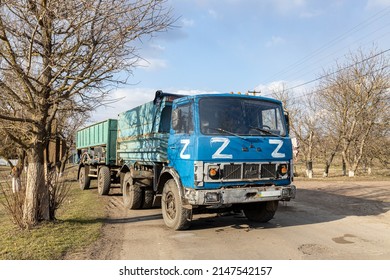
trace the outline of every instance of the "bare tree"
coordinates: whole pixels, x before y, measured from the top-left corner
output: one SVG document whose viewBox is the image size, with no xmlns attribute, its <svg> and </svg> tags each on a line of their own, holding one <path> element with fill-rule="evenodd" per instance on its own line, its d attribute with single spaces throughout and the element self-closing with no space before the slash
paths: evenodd
<svg viewBox="0 0 390 280">
<path fill-rule="evenodd" d="M 58 118 L 56 130 L 57 130 L 56 137 L 60 142 L 61 153 L 58 156 L 59 162 L 55 162 L 58 166 L 59 170 L 58 170 L 60 177 L 63 173 L 65 169 L 66 164 L 72 155 L 72 149 L 75 149 L 75 137 L 77 130 L 81 128 L 85 124 L 85 120 L 89 117 L 88 114 L 90 112 L 81 112 L 59 111 Z"/>
<path fill-rule="evenodd" d="M 286 90 L 284 84 L 281 89 L 272 91 L 272 96 L 282 101 L 283 105 L 288 113 L 290 120 L 290 127 L 293 137 L 296 137 L 299 144 L 299 154 L 304 158 L 306 169 L 306 173 L 309 178 L 313 178 L 313 162 L 315 155 L 318 121 L 320 115 L 316 108 L 315 97 L 315 93 L 310 92 L 299 98 L 293 96 L 293 92 Z"/>
<path fill-rule="evenodd" d="M 320 124 L 319 121 L 321 114 L 317 109 L 316 104 L 314 101 L 316 96 L 314 92 L 307 94 L 304 99 L 301 99 L 302 109 L 297 116 L 296 121 L 296 134 L 298 138 L 300 145 L 300 152 L 303 156 L 305 160 L 306 166 L 306 173 L 309 178 L 313 178 L 313 161 L 316 156 L 316 144 L 318 141 L 318 128 Z"/>
<path fill-rule="evenodd" d="M 336 69 L 325 74 L 321 84 L 321 89 L 319 92 L 319 102 L 328 117 L 329 131 L 333 133 L 337 142 L 339 141 L 342 157 L 349 171 L 349 176 L 354 176 L 364 154 L 366 147 L 368 146 L 370 137 L 381 122 L 390 109 L 388 88 L 390 83 L 389 68 L 389 58 L 385 56 L 383 52 L 375 52 L 374 50 L 366 54 L 362 50 L 349 56 L 346 65 L 338 65 Z"/>
<path fill-rule="evenodd" d="M 58 114 L 58 110 L 87 111 L 97 106 L 120 80 L 118 73 L 125 70 L 130 74 L 137 61 L 138 56 L 134 41 L 157 32 L 167 30 L 172 24 L 171 10 L 166 8 L 165 0 L 38 0 L 0 0 L 0 82 L 2 106 L 0 110 L 0 119 L 8 121 L 3 130 L 9 138 L 27 151 L 28 162 L 27 183 L 23 219 L 27 227 L 34 225 L 41 219 L 50 220 L 48 189 L 45 184 L 45 162 L 44 151 L 51 136 L 52 123 Z"/>
<path fill-rule="evenodd" d="M 334 125 L 339 121 L 340 113 L 334 114 L 334 110 L 338 110 L 333 105 L 338 100 L 332 99 L 339 96 L 333 92 L 335 89 L 332 84 L 330 85 L 321 81 L 317 89 L 318 94 L 316 100 L 318 108 L 321 112 L 319 121 L 320 123 L 318 132 L 318 137 L 319 143 L 318 148 L 320 152 L 323 156 L 325 164 L 324 167 L 323 177 L 328 177 L 330 168 L 336 155 L 336 154 L 340 152 L 341 143 L 343 132 L 341 128 Z M 326 96 L 327 100 L 324 100 L 324 96 Z"/>
</svg>

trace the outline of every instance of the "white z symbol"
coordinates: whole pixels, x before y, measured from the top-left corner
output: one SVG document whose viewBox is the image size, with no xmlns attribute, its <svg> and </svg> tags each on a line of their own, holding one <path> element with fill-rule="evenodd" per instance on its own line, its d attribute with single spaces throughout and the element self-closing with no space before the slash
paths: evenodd
<svg viewBox="0 0 390 280">
<path fill-rule="evenodd" d="M 229 154 L 222 154 L 223 150 L 227 147 L 230 142 L 231 141 L 227 138 L 221 138 L 217 137 L 215 138 L 211 138 L 211 144 L 214 143 L 223 143 L 220 148 L 217 149 L 217 150 L 212 156 L 213 159 L 232 159 L 233 157 L 233 155 Z"/>
<path fill-rule="evenodd" d="M 183 147 L 180 154 L 180 158 L 185 159 L 190 159 L 190 154 L 184 154 L 185 151 L 190 143 L 190 140 L 188 139 L 182 139 L 180 142 L 180 143 L 185 145 Z"/>
<path fill-rule="evenodd" d="M 271 139 L 269 140 L 269 144 L 274 144 L 278 145 L 275 149 L 271 154 L 272 157 L 277 158 L 283 158 L 285 157 L 285 153 L 279 153 L 279 151 L 283 145 L 283 140 Z"/>
</svg>

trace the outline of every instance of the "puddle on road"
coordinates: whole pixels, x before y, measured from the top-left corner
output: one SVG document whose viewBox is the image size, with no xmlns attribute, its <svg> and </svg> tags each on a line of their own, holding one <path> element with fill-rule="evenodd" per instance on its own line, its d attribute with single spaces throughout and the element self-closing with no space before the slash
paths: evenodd
<svg viewBox="0 0 390 280">
<path fill-rule="evenodd" d="M 318 244 L 302 244 L 302 245 L 298 247 L 298 250 L 302 252 L 303 254 L 308 255 L 322 255 L 329 252 L 329 249 L 326 247 L 322 245 Z"/>
<path fill-rule="evenodd" d="M 356 242 L 345 239 L 347 238 L 358 238 L 354 235 L 350 234 L 344 234 L 344 236 L 332 238 L 333 241 L 338 244 L 352 244 Z"/>
</svg>

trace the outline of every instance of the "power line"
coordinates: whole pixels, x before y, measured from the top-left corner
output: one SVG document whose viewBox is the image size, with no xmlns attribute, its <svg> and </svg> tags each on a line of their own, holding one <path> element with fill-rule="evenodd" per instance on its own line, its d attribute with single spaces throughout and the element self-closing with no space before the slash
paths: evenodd
<svg viewBox="0 0 390 280">
<path fill-rule="evenodd" d="M 306 85 L 322 79 L 338 73 L 342 71 L 355 66 L 359 64 L 374 58 L 385 53 L 390 51 L 390 47 L 389 49 L 385 50 L 366 58 L 353 64 L 346 66 L 335 71 L 331 73 L 326 74 L 310 81 L 294 86 L 287 89 L 285 90 L 290 90 Z"/>
<path fill-rule="evenodd" d="M 390 11 L 390 6 L 389 6 L 362 22 L 348 30 L 322 46 L 318 49 L 294 63 L 289 66 L 283 70 L 279 71 L 267 79 L 270 80 L 276 76 L 279 76 L 283 74 L 293 70 L 296 68 L 322 52 L 334 44 L 345 39 L 349 35 L 354 33 L 372 24 L 382 18 L 386 16 Z"/>
<path fill-rule="evenodd" d="M 315 94 L 321 91 L 321 89 L 317 89 L 313 91 L 312 91 L 296 96 L 286 99 L 286 101 L 295 100 L 297 100 L 309 95 Z M 372 72 L 371 73 L 371 74 L 376 72 L 383 71 L 385 69 L 390 67 L 390 65 L 387 65 L 383 67 Z M 385 89 L 389 89 L 390 87 L 385 87 L 387 88 L 382 88 Z M 369 75 L 365 75 L 361 77 L 366 77 Z M 338 71 L 334 72 L 337 73 L 337 72 Z M 332 74 L 331 72 L 330 76 Z"/>
<path fill-rule="evenodd" d="M 311 80 L 289 88 L 285 89 L 287 91 L 292 90 L 299 87 L 315 82 L 322 79 L 338 73 L 342 71 L 355 66 L 359 64 L 374 58 L 385 53 L 390 51 L 390 47 L 389 49 L 385 50 L 366 58 L 353 64 L 346 66 L 335 71 Z"/>
</svg>

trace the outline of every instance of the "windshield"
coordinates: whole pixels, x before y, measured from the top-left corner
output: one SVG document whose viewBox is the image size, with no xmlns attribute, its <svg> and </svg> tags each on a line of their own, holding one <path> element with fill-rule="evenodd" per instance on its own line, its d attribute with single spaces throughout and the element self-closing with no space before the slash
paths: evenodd
<svg viewBox="0 0 390 280">
<path fill-rule="evenodd" d="M 201 98 L 199 105 L 201 132 L 206 135 L 221 134 L 245 135 L 282 136 L 286 136 L 285 121 L 279 104 L 267 101 L 242 98 Z"/>
</svg>

